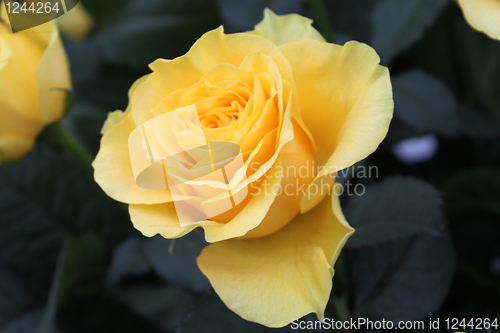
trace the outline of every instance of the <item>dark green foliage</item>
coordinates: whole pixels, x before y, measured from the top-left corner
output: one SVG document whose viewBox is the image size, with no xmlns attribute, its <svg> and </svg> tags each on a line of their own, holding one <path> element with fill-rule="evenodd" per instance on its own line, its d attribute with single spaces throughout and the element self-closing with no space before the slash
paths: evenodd
<svg viewBox="0 0 500 333">
<path fill-rule="evenodd" d="M 344 180 L 367 187 L 363 196 L 341 196 L 343 211 L 356 232 L 346 245 L 335 268 L 334 287 L 325 317 L 346 320 L 359 317 L 375 320 L 418 320 L 480 317 L 497 317 L 500 304 L 500 43 L 470 28 L 454 0 L 323 0 L 325 12 L 317 13 L 319 1 L 291 0 L 81 0 L 98 24 L 87 40 L 80 42 L 64 40 L 72 70 L 74 104 L 62 123 L 92 157 L 98 153 L 101 128 L 108 112 L 127 108 L 127 91 L 135 80 L 150 72 L 148 65 L 158 58 L 171 59 L 183 55 L 202 34 L 223 24 L 227 32 L 247 31 L 261 20 L 265 6 L 280 14 L 295 12 L 323 22 L 315 24 L 316 29 L 330 23 L 334 41 L 341 44 L 352 39 L 371 44 L 391 71 L 396 113 L 387 137 L 376 152 L 357 166 L 378 166 L 377 175 L 367 179 L 346 176 Z M 29 155 L 17 162 L 0 166 L 0 333 L 119 333 L 292 332 L 291 326 L 275 330 L 242 320 L 224 305 L 196 265 L 196 258 L 207 243 L 197 230 L 173 243 L 161 237 L 146 238 L 133 229 L 125 206 L 108 198 L 78 161 L 54 145 L 46 132 Z M 435 135 L 440 146 L 435 157 L 410 166 L 398 160 L 391 148 L 401 140 L 427 134 Z M 311 314 L 303 320 L 317 320 Z"/>
<path fill-rule="evenodd" d="M 347 246 L 355 247 L 379 244 L 425 232 L 430 233 L 440 233 L 443 226 L 443 218 L 441 212 L 441 200 L 438 192 L 429 184 L 413 178 L 394 177 L 369 187 L 362 196 L 353 196 L 348 202 L 344 211 L 347 219 L 356 231 L 347 244 Z"/>
</svg>

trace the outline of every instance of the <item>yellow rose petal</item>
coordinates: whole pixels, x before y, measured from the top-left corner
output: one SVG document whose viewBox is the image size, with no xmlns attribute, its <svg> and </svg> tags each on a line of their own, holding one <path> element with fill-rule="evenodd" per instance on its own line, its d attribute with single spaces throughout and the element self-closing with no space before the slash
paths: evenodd
<svg viewBox="0 0 500 333">
<path fill-rule="evenodd" d="M 388 69 L 379 65 L 379 57 L 371 47 L 357 42 L 349 42 L 342 46 L 311 40 L 304 40 L 283 45 L 280 48 L 292 65 L 303 120 L 311 132 L 317 147 L 316 166 L 320 168 L 315 180 L 315 185 L 328 175 L 348 167 L 365 158 L 375 150 L 386 135 L 393 113 L 392 89 Z M 313 207 L 313 200 L 302 204 L 302 213 Z"/>
<path fill-rule="evenodd" d="M 78 4 L 74 7 L 67 13 L 61 17 L 57 18 L 57 23 L 60 28 L 62 33 L 76 40 L 84 40 L 89 34 L 92 30 L 95 24 L 95 22 L 93 18 L 85 8 L 82 2 L 78 2 Z"/>
<path fill-rule="evenodd" d="M 106 120 L 105 121 L 101 130 L 101 134 L 103 135 L 111 128 L 119 123 L 126 118 L 127 114 L 127 113 L 120 110 L 117 110 L 113 112 L 109 112 Z"/>
<path fill-rule="evenodd" d="M 43 128 L 43 124 L 37 119 L 34 120 L 18 112 L 8 104 L 4 104 L 1 112 L 2 120 L 0 123 L 0 137 L 4 137 L 8 136 L 15 137 L 21 137 L 33 141 Z M 1 73 L 0 75 L 0 83 L 1 81 Z M 3 155 L 7 157 L 7 154 Z"/>
<path fill-rule="evenodd" d="M 284 228 L 278 232 L 266 237 L 246 240 L 229 240 L 212 244 L 203 250 L 197 262 L 202 272 L 207 276 L 218 295 L 229 308 L 245 319 L 271 327 L 283 327 L 292 321 L 314 311 L 321 320 L 328 301 L 332 286 L 333 266 L 343 246 L 353 231 L 344 219 L 337 196 L 322 201 L 322 203 L 306 214 L 298 216 Z"/>
<path fill-rule="evenodd" d="M 22 157 L 31 149 L 37 136 L 46 124 L 59 119 L 64 114 L 67 92 L 58 89 L 71 89 L 67 59 L 56 28 L 53 22 L 13 34 L 7 25 L 8 19 L 4 5 L 1 6 L 2 17 L 6 23 L 0 23 L 0 116 L 2 120 L 0 124 L 1 154 L 3 159 L 13 159 Z"/>
<path fill-rule="evenodd" d="M 130 102 L 125 112 L 118 110 L 108 113 L 108 116 L 101 130 L 101 134 L 103 135 L 112 127 L 116 125 L 126 118 L 126 117 L 130 111 Z M 135 81 L 130 89 L 129 89 L 128 94 L 129 100 L 135 91 L 139 85 L 147 80 L 148 75 L 146 75 Z"/>
<path fill-rule="evenodd" d="M 141 124 L 151 119 L 155 116 L 152 110 L 158 105 L 163 98 L 180 89 L 190 87 L 199 81 L 205 72 L 211 68 L 221 63 L 227 63 L 238 67 L 250 52 L 258 52 L 273 56 L 274 61 L 283 68 L 283 73 L 291 77 L 291 70 L 287 61 L 272 42 L 259 36 L 244 33 L 225 35 L 222 27 L 204 34 L 192 47 L 187 54 L 172 60 L 159 59 L 150 65 L 153 72 L 145 83 L 138 88 L 132 99 L 132 112 L 136 123 Z"/>
<path fill-rule="evenodd" d="M 169 203 L 158 205 L 130 205 L 130 215 L 135 228 L 139 230 L 146 236 L 150 237 L 159 234 L 166 238 L 177 238 L 187 233 L 197 227 L 203 227 L 205 234 L 205 238 L 207 242 L 215 242 L 245 235 L 250 230 L 258 226 L 267 214 L 271 206 L 275 200 L 275 195 L 272 193 L 265 195 L 252 196 L 240 212 L 227 223 L 222 223 L 208 220 L 197 222 L 189 226 L 181 227 L 173 205 Z M 279 185 L 282 179 L 279 174 L 275 169 L 281 167 L 281 162 L 279 159 L 274 167 L 269 172 L 269 177 L 264 180 L 260 186 L 260 190 L 263 194 L 266 187 L 271 187 Z"/>
<path fill-rule="evenodd" d="M 186 227 L 180 226 L 174 203 L 168 203 L 153 205 L 141 205 L 133 204 L 129 205 L 129 211 L 133 225 L 138 230 L 146 237 L 151 237 L 160 234 L 164 237 L 170 239 L 181 237 L 193 230 L 198 225 L 193 225 Z"/>
<path fill-rule="evenodd" d="M 36 103 L 38 97 L 36 83 L 34 76 L 36 68 L 36 57 L 42 52 L 20 52 L 23 45 L 20 39 L 13 39 L 11 33 L 0 22 L 0 92 L 0 104 L 2 121 L 0 123 L 0 138 L 3 142 L 0 146 L 0 161 L 8 159 L 15 159 L 20 157 L 29 151 L 33 145 L 35 139 L 42 129 L 43 125 L 39 116 Z M 20 73 L 16 70 L 24 61 L 26 70 Z M 23 93 L 26 87 L 26 93 Z"/>
<path fill-rule="evenodd" d="M 37 135 L 41 132 L 44 126 L 61 118 L 65 112 L 67 94 L 71 87 L 68 61 L 54 21 L 16 33 L 11 31 L 5 5 L 1 4 L 0 9 L 3 22 L 0 21 L 0 117 L 3 121 L 0 125 L 0 137 L 2 141 L 1 153 L 3 159 L 9 159 L 18 158 L 25 154 L 32 147 Z M 9 148 L 8 143 L 14 145 Z"/>
<path fill-rule="evenodd" d="M 250 32 L 264 37 L 272 41 L 277 45 L 280 45 L 295 41 L 307 39 L 313 39 L 325 42 L 325 40 L 318 31 L 314 28 L 312 26 L 313 21 L 305 17 L 295 14 L 281 15 L 277 15 L 269 9 L 267 7 L 264 12 L 264 20 L 255 26 L 255 30 Z"/>
<path fill-rule="evenodd" d="M 129 155 L 128 138 L 130 133 L 138 126 L 134 123 L 131 112 L 122 121 L 107 130 L 102 139 L 100 149 L 93 163 L 95 180 L 107 194 L 114 199 L 123 202 L 131 204 L 155 204 L 173 201 L 169 190 L 152 190 L 139 187 L 135 182 Z"/>
<path fill-rule="evenodd" d="M 133 119 L 136 124 L 142 124 L 154 118 L 153 110 L 168 93 L 168 89 L 161 77 L 156 71 L 146 76 L 144 81 L 139 84 L 129 98 L 129 105 Z"/>
<path fill-rule="evenodd" d="M 101 141 L 100 149 L 93 163 L 95 180 L 108 195 L 116 200 L 127 203 L 134 204 L 155 204 L 173 201 L 169 190 L 150 190 L 139 187 L 135 182 L 129 155 L 128 138 L 130 134 L 137 126 L 134 122 L 130 110 L 130 103 L 125 112 L 117 111 L 110 113 L 100 132 L 104 135 Z M 128 95 L 130 98 L 141 84 L 147 80 L 147 75 L 137 79 L 129 90 Z"/>
<path fill-rule="evenodd" d="M 18 33 L 14 34 L 4 25 L 0 21 L 0 107 L 3 113 L 7 108 L 33 121 L 42 121 L 38 109 L 39 91 L 35 77 L 38 63 L 43 53 L 43 49 L 38 46 L 27 34 Z"/>
<path fill-rule="evenodd" d="M 3 3 L 0 3 L 0 20 L 3 20 L 10 28 L 10 20 L 9 20 L 6 8 L 4 1 Z M 10 29 L 9 30 L 10 32 Z"/>
<path fill-rule="evenodd" d="M 294 130 L 294 139 L 283 147 L 281 156 L 282 162 L 282 167 L 280 171 L 284 174 L 279 188 L 267 188 L 267 190 L 259 195 L 268 195 L 276 191 L 278 194 L 266 216 L 256 228 L 251 230 L 241 238 L 249 238 L 262 237 L 278 231 L 291 221 L 300 212 L 300 201 L 307 187 L 314 177 L 314 153 L 311 149 L 306 136 L 299 128 Z M 323 192 L 326 196 L 327 191 Z"/>
<path fill-rule="evenodd" d="M 39 108 L 40 116 L 45 124 L 51 123 L 61 118 L 64 114 L 66 105 L 67 93 L 71 88 L 71 79 L 69 69 L 69 63 L 56 26 L 55 22 L 51 21 L 45 25 L 50 28 L 50 33 L 42 33 L 49 37 L 49 42 L 41 58 L 37 68 L 36 79 L 40 90 Z"/>
<path fill-rule="evenodd" d="M 494 39 L 500 40 L 500 0 L 457 0 L 457 1 L 461 8 L 467 21 L 473 28 L 486 34 L 490 37 Z"/>
<path fill-rule="evenodd" d="M 34 139 L 31 139 L 19 136 L 13 136 L 0 134 L 0 164 L 7 159 L 16 159 L 21 157 L 28 153 L 32 149 L 34 145 Z"/>
</svg>

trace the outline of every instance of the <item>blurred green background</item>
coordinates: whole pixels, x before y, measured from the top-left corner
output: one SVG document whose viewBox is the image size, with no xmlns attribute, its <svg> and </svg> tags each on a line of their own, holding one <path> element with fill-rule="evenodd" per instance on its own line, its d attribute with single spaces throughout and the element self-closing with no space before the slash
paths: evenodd
<svg viewBox="0 0 500 333">
<path fill-rule="evenodd" d="M 331 300 L 324 316 L 341 320 L 357 317 L 392 320 L 424 320 L 441 318 L 441 332 L 446 318 L 498 318 L 500 307 L 500 43 L 470 28 L 455 1 L 442 0 L 80 0 L 97 22 L 91 34 L 85 41 L 64 40 L 73 75 L 75 103 L 62 122 L 93 157 L 98 152 L 101 127 L 109 111 L 127 108 L 127 91 L 136 79 L 149 72 L 148 64 L 158 58 L 172 59 L 185 53 L 202 34 L 223 24 L 227 33 L 250 30 L 262 19 L 265 6 L 279 14 L 296 13 L 315 19 L 315 26 L 328 40 L 340 44 L 353 39 L 372 45 L 391 72 L 394 91 L 395 115 L 387 137 L 375 153 L 357 166 L 377 166 L 378 174 L 369 178 L 346 175 L 338 180 L 366 186 L 364 196 L 342 195 L 342 205 L 348 221 L 357 229 L 339 258 Z M 148 239 L 133 228 L 125 208 L 105 195 L 93 180 L 92 174 L 45 133 L 38 140 L 37 148 L 20 161 L 0 167 L 0 333 L 99 332 L 291 332 L 292 328 L 272 329 L 244 321 L 225 307 L 196 266 L 196 257 L 206 244 L 196 231 L 177 241 L 170 256 L 171 242 L 158 236 Z M 476 331 L 466 327 L 457 331 Z"/>
</svg>

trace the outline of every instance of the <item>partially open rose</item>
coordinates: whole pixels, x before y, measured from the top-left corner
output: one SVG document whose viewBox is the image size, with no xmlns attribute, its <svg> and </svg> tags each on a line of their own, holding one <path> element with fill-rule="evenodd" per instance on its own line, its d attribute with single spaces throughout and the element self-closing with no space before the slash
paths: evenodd
<svg viewBox="0 0 500 333">
<path fill-rule="evenodd" d="M 1 18 L 0 29 L 0 162 L 21 157 L 30 151 L 38 135 L 46 125 L 58 120 L 63 116 L 66 105 L 67 90 L 71 89 L 71 84 L 68 61 L 55 23 L 51 22 L 17 33 L 11 33 L 4 2 L 0 6 Z"/>
<path fill-rule="evenodd" d="M 393 111 L 392 93 L 388 69 L 380 66 L 377 54 L 368 46 L 354 41 L 342 46 L 327 43 L 311 25 L 311 20 L 297 15 L 277 16 L 267 9 L 264 20 L 251 32 L 225 35 L 222 28 L 208 32 L 198 40 L 187 54 L 173 60 L 158 60 L 151 64 L 152 73 L 138 80 L 129 91 L 130 103 L 126 112 L 115 111 L 104 125 L 100 150 L 94 162 L 95 179 L 109 196 L 128 204 L 133 225 L 146 236 L 161 235 L 167 238 L 181 237 L 195 228 L 202 228 L 209 243 L 198 259 L 198 265 L 226 305 L 245 319 L 273 327 L 285 326 L 293 319 L 315 311 L 321 319 L 332 288 L 333 266 L 343 246 L 353 231 L 343 217 L 337 193 L 331 190 L 336 172 L 352 165 L 372 153 L 386 135 Z M 183 149 L 198 148 L 203 141 L 195 140 L 196 133 L 202 133 L 207 143 L 232 143 L 239 146 L 246 176 L 247 194 L 235 207 L 204 220 L 187 223 L 180 223 L 171 185 L 151 186 L 139 185 L 129 142 L 150 154 L 160 176 L 162 162 L 169 150 L 181 140 Z M 156 120 L 170 113 L 176 122 L 153 128 Z M 198 119 L 187 116 L 193 109 Z M 186 171 L 194 165 L 186 163 Z"/>
</svg>

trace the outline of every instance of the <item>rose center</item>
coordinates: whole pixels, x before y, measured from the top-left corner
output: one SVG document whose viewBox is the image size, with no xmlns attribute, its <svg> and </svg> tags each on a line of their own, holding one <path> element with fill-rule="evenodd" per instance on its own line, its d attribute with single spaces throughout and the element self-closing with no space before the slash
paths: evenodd
<svg viewBox="0 0 500 333">
<path fill-rule="evenodd" d="M 252 88 L 240 80 L 231 80 L 223 81 L 213 84 L 207 81 L 200 83 L 186 92 L 183 105 L 195 104 L 197 109 L 202 129 L 209 131 L 227 127 L 239 120 L 252 94 Z"/>
</svg>

